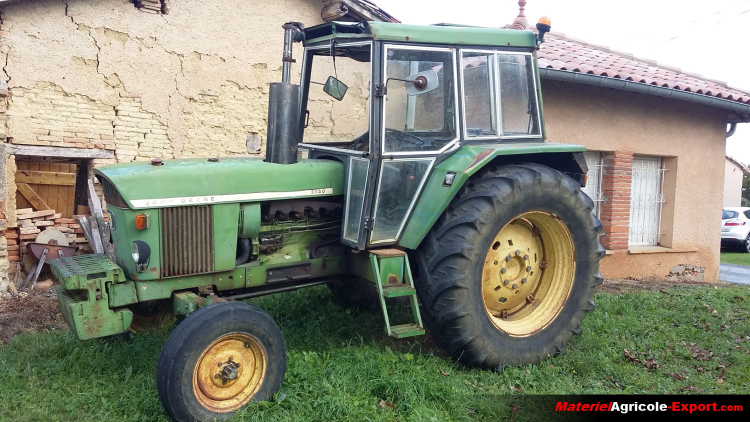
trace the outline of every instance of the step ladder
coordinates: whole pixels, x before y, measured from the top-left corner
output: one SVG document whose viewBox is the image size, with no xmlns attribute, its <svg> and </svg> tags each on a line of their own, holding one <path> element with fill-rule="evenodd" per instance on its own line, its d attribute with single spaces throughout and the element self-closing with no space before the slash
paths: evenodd
<svg viewBox="0 0 750 422">
<path fill-rule="evenodd" d="M 378 249 L 369 251 L 369 257 L 371 266 L 378 292 L 379 299 L 384 318 L 387 335 L 396 338 L 403 338 L 424 335 L 425 331 L 420 314 L 417 295 L 412 276 L 407 255 L 404 250 L 392 249 Z M 412 322 L 396 325 L 391 325 L 387 302 L 388 298 L 408 297 L 412 318 Z"/>
</svg>

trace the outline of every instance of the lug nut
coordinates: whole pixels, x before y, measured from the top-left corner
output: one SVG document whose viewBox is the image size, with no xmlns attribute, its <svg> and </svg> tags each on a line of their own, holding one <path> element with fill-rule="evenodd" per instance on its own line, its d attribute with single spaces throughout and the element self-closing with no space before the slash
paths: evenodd
<svg viewBox="0 0 750 422">
<path fill-rule="evenodd" d="M 527 278 L 522 278 L 521 281 L 522 284 L 528 283 L 526 282 L 528 281 Z"/>
<path fill-rule="evenodd" d="M 531 266 L 527 266 L 526 268 L 526 272 L 530 272 L 532 271 L 532 267 Z"/>
<path fill-rule="evenodd" d="M 521 252 L 520 250 L 516 250 L 515 253 L 516 256 L 521 256 Z"/>
<path fill-rule="evenodd" d="M 507 269 L 505 268 L 501 268 L 500 272 L 501 274 L 505 274 L 507 271 Z"/>
<path fill-rule="evenodd" d="M 523 259 L 526 261 L 530 260 L 529 259 L 529 256 L 528 255 L 524 255 Z"/>
</svg>

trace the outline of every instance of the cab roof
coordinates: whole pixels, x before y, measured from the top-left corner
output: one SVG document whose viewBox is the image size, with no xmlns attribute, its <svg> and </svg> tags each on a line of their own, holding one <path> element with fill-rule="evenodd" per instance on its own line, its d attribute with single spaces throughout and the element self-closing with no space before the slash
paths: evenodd
<svg viewBox="0 0 750 422">
<path fill-rule="evenodd" d="M 531 30 L 518 30 L 441 24 L 439 25 L 416 25 L 382 22 L 330 22 L 305 29 L 305 46 L 333 40 L 350 40 L 355 39 L 432 44 L 446 44 L 464 46 L 486 46 L 536 48 L 536 36 Z"/>
</svg>

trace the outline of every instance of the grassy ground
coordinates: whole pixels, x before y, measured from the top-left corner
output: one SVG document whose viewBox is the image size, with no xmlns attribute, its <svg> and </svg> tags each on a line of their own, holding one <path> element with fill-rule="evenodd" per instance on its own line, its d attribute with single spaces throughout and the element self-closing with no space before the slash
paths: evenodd
<svg viewBox="0 0 750 422">
<path fill-rule="evenodd" d="M 720 262 L 723 263 L 742 265 L 750 266 L 750 253 L 728 252 L 722 252 L 720 255 Z"/>
<path fill-rule="evenodd" d="M 270 311 L 285 332 L 289 348 L 289 366 L 282 392 L 276 402 L 253 404 L 238 420 L 400 420 L 501 420 L 519 409 L 509 404 L 523 393 L 747 393 L 750 378 L 750 287 L 691 287 L 616 295 L 602 292 L 597 296 L 598 308 L 584 321 L 584 333 L 575 339 L 565 354 L 534 365 L 510 368 L 500 373 L 460 368 L 439 353 L 428 339 L 397 341 L 383 337 L 380 315 L 345 311 L 332 304 L 327 289 L 321 287 L 265 298 L 255 301 Z M 130 342 L 112 339 L 80 342 L 64 331 L 17 335 L 10 344 L 0 347 L 0 421 L 52 420 L 69 421 L 93 420 L 166 421 L 154 385 L 155 364 L 168 329 L 143 333 Z M 520 412 L 515 420 L 531 420 Z"/>
</svg>

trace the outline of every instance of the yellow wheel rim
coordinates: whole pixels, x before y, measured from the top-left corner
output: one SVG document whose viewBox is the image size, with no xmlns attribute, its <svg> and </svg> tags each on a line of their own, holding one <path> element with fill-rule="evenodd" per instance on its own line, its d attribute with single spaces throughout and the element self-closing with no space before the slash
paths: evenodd
<svg viewBox="0 0 750 422">
<path fill-rule="evenodd" d="M 193 389 L 196 397 L 203 406 L 214 412 L 222 413 L 234 411 L 246 405 L 258 391 L 264 380 L 268 366 L 267 352 L 258 339 L 251 335 L 243 333 L 230 333 L 219 338 L 206 348 L 198 360 L 193 373 Z"/>
<path fill-rule="evenodd" d="M 575 276 L 575 248 L 570 231 L 566 224 L 553 214 L 539 211 L 522 213 L 500 229 L 489 247 L 483 267 L 482 290 L 485 309 L 496 328 L 514 337 L 525 337 L 535 334 L 553 322 L 562 310 L 571 292 Z"/>
</svg>

